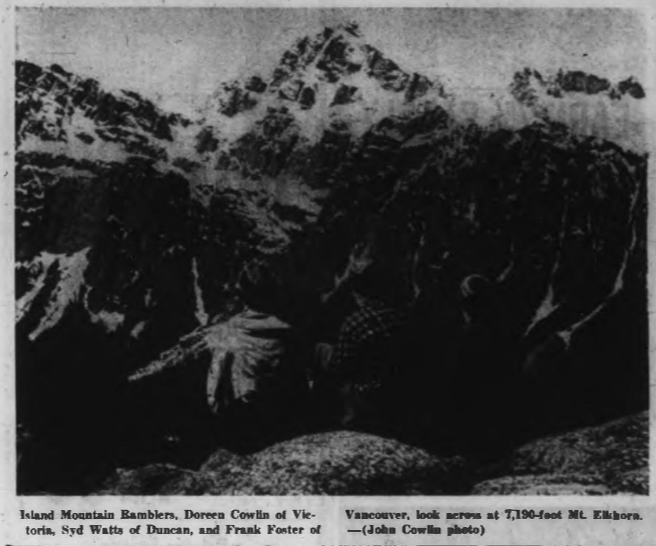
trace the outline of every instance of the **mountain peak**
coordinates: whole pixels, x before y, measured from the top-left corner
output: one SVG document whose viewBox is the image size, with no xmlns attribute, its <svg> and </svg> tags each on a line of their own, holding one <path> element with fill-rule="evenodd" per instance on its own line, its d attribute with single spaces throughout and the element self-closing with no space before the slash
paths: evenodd
<svg viewBox="0 0 656 546">
<path fill-rule="evenodd" d="M 511 92 L 518 101 L 532 107 L 538 102 L 540 94 L 559 99 L 574 93 L 605 96 L 613 100 L 622 100 L 627 94 L 635 99 L 641 99 L 645 97 L 644 89 L 632 76 L 613 85 L 608 79 L 579 70 L 567 70 L 559 69 L 555 74 L 545 75 L 534 69 L 527 67 L 522 71 L 518 71 L 514 74 Z"/>
<path fill-rule="evenodd" d="M 328 109 L 322 114 L 330 115 L 335 112 L 343 112 L 347 104 L 358 103 L 369 111 L 384 111 L 411 103 L 431 92 L 438 98 L 445 96 L 442 85 L 420 74 L 406 71 L 376 48 L 367 43 L 358 24 L 352 21 L 324 28 L 316 33 L 298 38 L 282 55 L 268 77 L 246 76 L 238 80 L 223 84 L 208 104 L 206 117 L 211 118 L 217 111 L 222 117 L 220 123 L 227 118 L 235 118 L 242 114 L 257 118 L 271 107 L 277 108 L 284 104 L 299 112 L 319 107 Z"/>
<path fill-rule="evenodd" d="M 26 151 L 40 147 L 42 141 L 49 141 L 52 150 L 63 152 L 74 150 L 77 156 L 111 161 L 124 158 L 131 154 L 157 160 L 166 157 L 166 150 L 174 139 L 173 131 L 177 128 L 190 126 L 191 121 L 178 114 L 167 113 L 137 93 L 129 90 L 105 91 L 98 80 L 75 75 L 55 63 L 47 69 L 27 61 L 16 60 L 16 142 L 21 150 Z"/>
<path fill-rule="evenodd" d="M 337 25 L 337 31 L 342 30 L 347 33 L 355 37 L 362 37 L 361 31 L 358 23 L 354 21 L 348 21 L 348 22 Z"/>
<path fill-rule="evenodd" d="M 291 75 L 300 73 L 308 70 L 313 66 L 319 69 L 321 79 L 334 83 L 343 73 L 351 73 L 360 69 L 363 61 L 361 50 L 363 45 L 360 31 L 357 23 L 348 23 L 330 27 L 326 27 L 314 36 L 306 36 L 297 40 L 291 48 L 284 52 L 272 76 L 271 86 L 275 88 L 288 80 Z"/>
</svg>

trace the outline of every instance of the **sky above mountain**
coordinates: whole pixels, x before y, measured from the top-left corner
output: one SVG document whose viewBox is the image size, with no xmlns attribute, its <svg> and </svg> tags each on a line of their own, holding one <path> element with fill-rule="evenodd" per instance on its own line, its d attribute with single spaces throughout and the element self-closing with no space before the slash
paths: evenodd
<svg viewBox="0 0 656 546">
<path fill-rule="evenodd" d="M 268 76 L 282 54 L 298 38 L 316 33 L 324 27 L 351 21 L 358 22 L 364 39 L 407 70 L 442 79 L 448 91 L 471 90 L 485 93 L 506 90 L 514 72 L 528 66 L 541 71 L 580 70 L 616 81 L 632 76 L 644 82 L 647 58 L 645 18 L 640 11 L 612 9 L 466 9 L 434 8 L 317 9 L 159 8 L 140 9 L 110 8 L 37 9 L 25 8 L 17 12 L 17 57 L 46 66 L 55 63 L 76 74 L 97 78 L 106 89 L 132 89 L 155 101 L 165 108 L 191 115 L 223 81 L 258 73 Z"/>
</svg>

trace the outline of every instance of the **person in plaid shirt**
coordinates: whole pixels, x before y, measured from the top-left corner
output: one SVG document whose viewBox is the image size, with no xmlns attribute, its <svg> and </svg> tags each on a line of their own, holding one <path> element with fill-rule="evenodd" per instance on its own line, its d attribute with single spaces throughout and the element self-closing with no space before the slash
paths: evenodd
<svg viewBox="0 0 656 546">
<path fill-rule="evenodd" d="M 327 374 L 338 391 L 342 407 L 339 409 L 341 425 L 351 428 L 385 427 L 392 424 L 393 418 L 387 410 L 393 409 L 384 401 L 392 395 L 397 399 L 403 376 L 403 355 L 406 345 L 409 315 L 406 309 L 374 296 L 376 285 L 371 275 L 362 275 L 352 285 L 352 305 L 339 330 L 336 343 L 325 365 Z"/>
</svg>

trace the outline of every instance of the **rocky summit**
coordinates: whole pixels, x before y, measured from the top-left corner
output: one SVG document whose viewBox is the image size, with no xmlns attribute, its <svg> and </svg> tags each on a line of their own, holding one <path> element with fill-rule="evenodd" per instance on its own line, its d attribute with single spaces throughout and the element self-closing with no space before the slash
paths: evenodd
<svg viewBox="0 0 656 546">
<path fill-rule="evenodd" d="M 647 162 L 639 116 L 646 90 L 634 79 L 613 83 L 601 76 L 557 69 L 550 75 L 528 68 L 508 81 L 505 98 L 521 116 L 462 117 L 457 95 L 442 81 L 412 72 L 370 45 L 356 24 L 344 24 L 295 41 L 268 73 L 247 74 L 221 85 L 193 119 L 165 110 L 131 90 L 107 91 L 94 79 L 22 60 L 16 62 L 16 318 L 19 491 L 75 493 L 98 489 L 98 482 L 117 468 L 175 463 L 190 468 L 170 491 L 265 493 L 317 491 L 332 494 L 398 492 L 443 492 L 441 457 L 477 453 L 497 453 L 538 436 L 593 424 L 645 409 L 648 399 L 646 259 Z M 413 340 L 405 354 L 406 391 L 385 404 L 400 422 L 388 440 L 336 432 L 321 436 L 305 421 L 302 430 L 310 434 L 247 457 L 248 469 L 276 480 L 253 483 L 194 474 L 220 444 L 206 442 L 205 378 L 221 324 L 236 312 L 238 281 L 246 263 L 260 262 L 278 284 L 275 314 L 313 342 L 335 342 L 341 321 L 322 310 L 322 302 L 352 278 L 363 262 L 374 269 L 393 305 L 413 310 Z M 316 450 L 348 450 L 376 458 L 394 450 L 390 470 L 347 483 L 330 481 L 340 462 L 323 472 Z M 500 287 L 492 329 L 469 328 L 471 316 L 459 308 L 460 297 L 476 291 L 462 279 L 483 278 Z M 589 123 L 573 123 L 568 108 L 573 103 L 604 114 Z M 291 480 L 297 450 L 315 466 Z M 420 485 L 418 475 L 424 471 L 435 477 Z M 393 443 L 399 440 L 419 447 L 405 450 Z M 394 466 L 404 452 L 408 469 Z M 153 382 L 137 381 L 145 369 Z M 462 331 L 475 336 L 464 344 Z M 279 458 L 288 466 L 271 468 Z"/>
</svg>

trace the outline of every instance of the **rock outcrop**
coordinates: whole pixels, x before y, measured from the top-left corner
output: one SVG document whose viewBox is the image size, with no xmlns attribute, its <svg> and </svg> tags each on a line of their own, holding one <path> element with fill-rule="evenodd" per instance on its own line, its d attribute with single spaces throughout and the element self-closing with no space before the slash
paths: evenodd
<svg viewBox="0 0 656 546">
<path fill-rule="evenodd" d="M 477 484 L 471 492 L 476 495 L 597 495 L 619 494 L 626 495 L 647 495 L 649 491 L 649 415 L 645 412 L 633 416 L 613 421 L 607 424 L 583 429 L 538 440 L 521 447 L 504 464 L 506 476 L 488 480 Z"/>
<path fill-rule="evenodd" d="M 649 488 L 648 414 L 642 413 L 606 424 L 577 430 L 531 442 L 519 448 L 511 456 L 489 463 L 474 463 L 461 457 L 438 456 L 398 441 L 363 433 L 340 431 L 308 435 L 281 442 L 251 455 L 237 455 L 222 449 L 216 450 L 196 471 L 167 464 L 157 464 L 131 469 L 118 469 L 103 485 L 98 494 L 147 495 L 438 495 L 647 495 Z M 473 483 L 487 473 L 488 479 Z"/>
<path fill-rule="evenodd" d="M 239 457 L 223 451 L 216 452 L 197 472 L 174 470 L 167 466 L 152 466 L 130 471 L 121 470 L 105 484 L 101 494 L 228 495 L 429 495 L 462 493 L 467 487 L 464 471 L 464 461 L 459 457 L 441 458 L 394 440 L 366 434 L 342 431 L 303 436 L 274 445 L 253 455 Z M 153 481 L 157 481 L 157 487 L 153 489 Z"/>
</svg>

